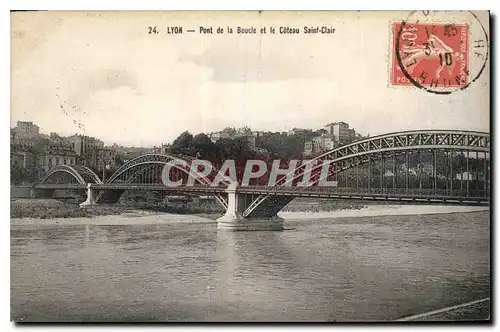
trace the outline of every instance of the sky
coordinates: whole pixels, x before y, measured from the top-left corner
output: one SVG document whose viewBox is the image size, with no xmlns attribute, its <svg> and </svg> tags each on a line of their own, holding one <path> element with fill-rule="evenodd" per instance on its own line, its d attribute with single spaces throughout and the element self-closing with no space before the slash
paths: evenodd
<svg viewBox="0 0 500 332">
<path fill-rule="evenodd" d="M 11 14 L 11 128 L 19 121 L 34 121 L 44 133 L 57 132 L 63 135 L 82 134 L 99 137 L 107 144 L 150 146 L 171 141 L 186 129 L 192 133 L 219 131 L 228 126 L 237 127 L 248 126 L 254 130 L 286 131 L 295 127 L 317 129 L 332 121 L 346 121 L 360 133 L 373 135 L 411 129 L 456 129 L 489 131 L 489 62 L 480 78 L 468 88 L 448 95 L 437 95 L 412 87 L 393 87 L 389 82 L 392 52 L 391 22 L 403 20 L 409 13 L 395 12 L 245 12 L 220 13 L 194 12 L 24 12 Z M 315 35 L 268 34 L 244 35 L 216 34 L 216 28 L 239 27 L 297 27 L 322 25 L 335 28 L 335 34 Z M 165 35 L 166 26 L 183 26 L 183 35 Z M 198 34 L 199 26 L 213 27 L 214 34 Z M 149 26 L 156 26 L 160 34 L 148 34 Z M 487 30 L 488 19 L 483 12 L 482 18 Z M 197 33 L 187 33 L 186 29 L 196 29 Z"/>
</svg>

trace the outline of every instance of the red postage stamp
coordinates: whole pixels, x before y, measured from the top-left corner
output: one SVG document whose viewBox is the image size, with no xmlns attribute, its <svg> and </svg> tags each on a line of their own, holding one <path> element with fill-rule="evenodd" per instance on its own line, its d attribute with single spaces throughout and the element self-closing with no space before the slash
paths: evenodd
<svg viewBox="0 0 500 332">
<path fill-rule="evenodd" d="M 390 74 L 391 85 L 404 86 L 417 85 L 425 87 L 461 88 L 469 85 L 469 27 L 465 24 L 425 24 L 396 22 L 392 24 L 393 37 L 392 66 Z"/>
</svg>

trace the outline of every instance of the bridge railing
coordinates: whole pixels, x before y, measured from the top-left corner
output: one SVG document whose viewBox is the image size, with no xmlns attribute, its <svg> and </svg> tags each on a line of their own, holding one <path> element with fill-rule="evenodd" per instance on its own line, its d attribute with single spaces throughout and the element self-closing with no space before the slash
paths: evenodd
<svg viewBox="0 0 500 332">
<path fill-rule="evenodd" d="M 307 190 L 316 191 L 334 192 L 343 193 L 349 193 L 372 194 L 396 196 L 398 195 L 413 196 L 458 196 L 462 197 L 473 196 L 479 196 L 483 197 L 489 195 L 488 191 L 480 190 L 453 189 L 432 189 L 424 188 L 420 189 L 416 188 L 358 188 L 340 187 L 334 188 L 320 187 L 316 187 L 312 189 L 307 188 Z"/>
<path fill-rule="evenodd" d="M 490 194 L 489 190 L 479 189 L 468 190 L 464 189 L 436 189 L 402 188 L 363 188 L 341 187 L 279 187 L 257 186 L 242 187 L 242 189 L 274 193 L 284 192 L 288 193 L 299 192 L 321 193 L 328 194 L 339 194 L 362 195 L 375 195 L 397 197 L 397 196 L 418 197 L 422 196 L 431 197 L 484 197 L 489 198 Z"/>
</svg>

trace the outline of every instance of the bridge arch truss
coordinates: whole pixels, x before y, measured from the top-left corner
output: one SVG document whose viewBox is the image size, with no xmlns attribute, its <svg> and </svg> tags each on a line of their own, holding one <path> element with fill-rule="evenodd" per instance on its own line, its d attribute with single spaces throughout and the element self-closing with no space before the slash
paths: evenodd
<svg viewBox="0 0 500 332">
<path fill-rule="evenodd" d="M 176 156 L 165 154 L 146 154 L 135 158 L 124 164 L 117 170 L 106 180 L 106 184 L 113 184 L 117 183 L 130 184 L 163 184 L 161 177 L 164 168 L 169 162 L 172 167 L 173 171 L 177 173 L 177 177 L 181 177 L 192 176 L 200 186 L 209 186 L 211 182 L 210 178 L 200 176 L 200 174 L 191 172 L 191 162 L 194 158 L 187 156 Z M 216 193 L 215 197 L 226 209 L 227 205 L 227 200 L 222 194 Z M 97 195 L 96 200 L 100 199 L 103 194 L 102 192 Z"/>
<path fill-rule="evenodd" d="M 434 153 L 434 164 L 436 160 L 436 152 L 453 154 L 464 153 L 468 162 L 470 153 L 484 154 L 484 173 L 489 172 L 489 168 L 486 164 L 486 160 L 489 155 L 491 142 L 489 133 L 469 131 L 439 130 L 419 130 L 385 134 L 364 139 L 332 150 L 322 154 L 300 165 L 293 171 L 277 180 L 270 190 L 270 194 L 263 194 L 256 198 L 246 209 L 243 213 L 243 217 L 251 217 L 257 209 L 270 208 L 265 205 L 276 205 L 268 201 L 278 192 L 286 188 L 287 191 L 294 190 L 304 190 L 304 187 L 290 187 L 292 183 L 308 175 L 312 180 L 308 186 L 317 186 L 321 178 L 320 171 L 325 162 L 330 165 L 326 176 L 334 177 L 346 171 L 366 164 L 370 165 L 373 161 L 382 161 L 389 156 L 393 157 L 406 155 L 408 160 L 408 154 L 419 153 L 423 151 Z M 283 206 L 289 203 L 292 199 L 282 200 Z M 436 180 L 436 170 L 434 165 L 433 175 Z M 340 190 L 333 188 L 321 188 L 329 190 Z M 485 185 L 485 192 L 490 187 Z M 408 168 L 408 161 L 406 163 Z"/>
<path fill-rule="evenodd" d="M 97 184 L 101 184 L 103 183 L 96 173 L 89 168 L 85 166 L 81 165 L 57 165 L 48 171 L 40 181 L 39 184 L 56 184 L 64 182 L 76 182 L 76 184 L 86 185 L 88 183 Z"/>
</svg>

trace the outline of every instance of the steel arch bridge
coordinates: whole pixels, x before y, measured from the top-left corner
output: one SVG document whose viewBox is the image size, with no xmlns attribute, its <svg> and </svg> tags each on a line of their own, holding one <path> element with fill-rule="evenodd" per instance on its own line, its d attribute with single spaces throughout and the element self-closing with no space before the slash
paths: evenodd
<svg viewBox="0 0 500 332">
<path fill-rule="evenodd" d="M 280 177 L 273 185 L 241 187 L 237 188 L 238 214 L 247 219 L 266 218 L 274 216 L 295 197 L 306 197 L 421 202 L 463 204 L 475 203 L 489 204 L 490 176 L 490 134 L 484 132 L 449 130 L 415 130 L 380 135 L 361 140 L 329 151 L 301 164 L 292 172 Z M 178 192 L 184 194 L 212 194 L 229 211 L 229 195 L 224 187 L 213 187 L 211 178 L 191 173 L 190 162 L 195 158 L 162 154 L 146 154 L 133 159 L 123 165 L 103 183 L 96 174 L 84 166 L 59 165 L 53 168 L 35 188 L 51 190 L 55 189 L 76 188 L 85 189 L 88 182 L 96 192 L 96 202 L 117 202 L 124 191 L 130 189 Z M 172 167 L 170 175 L 172 181 L 179 179 L 185 180 L 190 176 L 196 179 L 195 186 L 165 187 L 161 178 L 164 167 L 168 162 Z M 321 186 L 321 181 L 330 178 L 339 184 L 335 187 Z M 311 181 L 305 186 L 293 186 L 306 177 Z M 324 163 L 328 164 L 327 173 L 322 172 Z"/>
<path fill-rule="evenodd" d="M 304 191 L 312 188 L 296 187 L 291 186 L 306 175 L 312 179 L 308 187 L 317 186 L 320 181 L 326 177 L 320 173 L 323 163 L 329 163 L 329 169 L 326 176 L 338 179 L 341 174 L 349 170 L 358 168 L 363 165 L 368 165 L 368 176 L 372 175 L 371 168 L 373 163 L 380 162 L 385 171 L 385 162 L 386 158 L 392 158 L 392 178 L 393 182 L 392 191 L 384 187 L 385 180 L 381 179 L 380 194 L 386 197 L 405 194 L 405 192 L 396 190 L 396 159 L 404 154 L 406 161 L 406 194 L 408 194 L 409 184 L 409 155 L 426 151 L 432 152 L 433 159 L 433 195 L 454 196 L 464 195 L 469 196 L 469 153 L 476 153 L 476 159 L 479 153 L 484 154 L 483 168 L 484 167 L 483 194 L 489 198 L 489 181 L 486 181 L 486 177 L 489 172 L 489 165 L 486 161 L 489 157 L 491 141 L 489 133 L 473 131 L 453 130 L 415 130 L 383 134 L 358 141 L 337 148 L 322 154 L 300 165 L 293 171 L 277 180 L 273 186 L 269 188 L 269 192 L 255 197 L 242 213 L 245 218 L 262 216 L 263 211 L 265 215 L 277 213 L 295 197 L 277 197 L 277 193 L 285 191 L 290 193 Z M 438 152 L 445 153 L 448 158 L 455 154 L 466 154 L 467 192 L 453 192 L 453 168 L 446 176 L 450 178 L 450 186 L 446 183 L 446 191 L 438 192 L 436 165 Z M 356 175 L 356 188 L 350 188 L 352 192 L 360 192 L 358 171 Z M 368 186 L 368 191 L 378 194 L 376 188 L 370 188 L 371 179 Z M 348 192 L 345 188 L 341 187 L 334 190 Z M 378 173 L 384 178 L 384 172 Z M 410 193 L 410 195 L 417 195 L 420 193 Z M 316 190 L 321 191 L 321 187 Z M 460 183 L 463 179 L 463 174 Z"/>
<path fill-rule="evenodd" d="M 169 162 L 176 161 L 172 166 L 176 178 L 185 180 L 188 176 L 192 176 L 197 186 L 210 186 L 211 180 L 198 174 L 193 174 L 190 169 L 190 162 L 195 159 L 186 155 L 178 156 L 174 156 L 166 154 L 147 154 L 135 158 L 124 164 L 107 179 L 103 182 L 96 173 L 87 167 L 82 165 L 59 165 L 51 169 L 41 180 L 35 187 L 49 189 L 64 189 L 58 184 L 66 184 L 68 189 L 73 189 L 84 186 L 88 184 L 105 186 L 126 187 L 131 188 L 134 184 L 143 185 L 149 185 L 153 191 L 154 186 L 162 185 L 162 181 L 161 177 L 164 166 Z M 101 201 L 116 203 L 125 190 L 125 189 L 103 190 L 99 191 L 96 197 L 96 202 Z M 221 193 L 214 193 L 216 199 L 221 203 L 223 207 L 227 208 L 227 201 Z"/>
<path fill-rule="evenodd" d="M 162 184 L 161 176 L 165 165 L 170 163 L 177 179 L 185 179 L 191 175 L 196 182 L 198 186 L 208 186 L 212 183 L 210 179 L 191 172 L 190 163 L 194 158 L 185 155 L 179 156 L 175 156 L 167 154 L 147 154 L 135 158 L 122 165 L 113 175 L 106 180 L 105 184 L 122 184 L 126 185 L 135 183 L 146 184 L 153 186 Z M 96 196 L 96 201 L 103 199 L 109 201 L 116 201 L 123 192 L 115 192 L 114 198 L 106 195 L 113 195 L 113 193 L 107 193 L 102 191 Z M 220 193 L 216 193 L 215 197 L 226 209 L 227 201 Z"/>
</svg>

